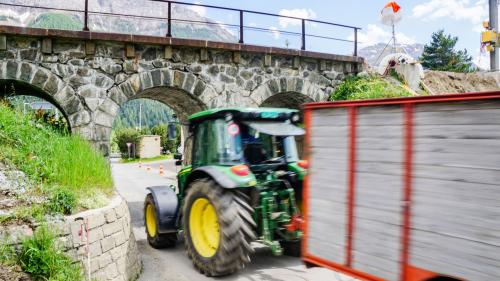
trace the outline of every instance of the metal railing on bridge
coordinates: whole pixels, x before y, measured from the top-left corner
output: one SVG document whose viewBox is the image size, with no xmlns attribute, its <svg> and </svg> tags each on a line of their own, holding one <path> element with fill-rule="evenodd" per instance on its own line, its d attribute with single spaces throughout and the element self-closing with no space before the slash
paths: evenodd
<svg viewBox="0 0 500 281">
<path fill-rule="evenodd" d="M 88 0 L 72 0 L 75 1 L 81 1 L 83 7 L 79 9 L 72 7 L 60 7 L 38 6 L 27 4 L 20 4 L 21 1 L 15 1 L 1 0 L 0 5 L 13 7 L 34 9 L 51 10 L 74 13 L 78 15 L 79 18 L 83 18 L 83 31 L 90 31 L 89 17 L 94 16 L 129 17 L 150 20 L 164 21 L 166 25 L 166 32 L 165 36 L 172 37 L 174 23 L 213 25 L 229 28 L 237 29 L 237 37 L 238 43 L 250 43 L 245 41 L 245 32 L 264 32 L 272 34 L 280 34 L 300 37 L 300 50 L 306 50 L 306 38 L 322 39 L 347 43 L 352 44 L 352 51 L 351 55 L 357 56 L 358 50 L 358 32 L 361 28 L 353 26 L 318 20 L 264 12 L 208 5 L 165 0 L 145 0 L 149 2 L 161 3 L 167 7 L 158 7 L 158 9 L 166 10 L 166 16 L 148 15 L 139 15 L 128 13 L 119 13 L 93 10 Z M 191 7 L 194 11 L 197 8 L 212 9 L 237 13 L 239 19 L 239 23 L 226 23 L 208 19 L 204 17 L 199 17 L 203 20 L 184 19 L 175 13 L 172 5 L 178 5 Z M 272 17 L 282 20 L 295 21 L 294 26 L 298 26 L 300 30 L 290 30 L 278 29 L 274 27 L 259 27 L 254 23 L 246 24 L 245 19 L 250 15 Z M 340 37 L 332 35 L 322 34 L 308 33 L 306 29 L 309 26 L 313 27 L 319 24 L 350 31 L 349 36 Z M 208 39 L 206 38 L 190 38 L 193 39 Z M 116 3 L 120 1 L 112 1 Z"/>
</svg>

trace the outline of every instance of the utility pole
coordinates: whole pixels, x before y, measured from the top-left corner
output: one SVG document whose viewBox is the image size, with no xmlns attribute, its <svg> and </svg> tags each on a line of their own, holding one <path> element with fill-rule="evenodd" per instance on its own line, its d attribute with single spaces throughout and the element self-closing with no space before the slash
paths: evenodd
<svg viewBox="0 0 500 281">
<path fill-rule="evenodd" d="M 498 32 L 499 31 L 498 26 L 498 0 L 489 0 L 489 24 L 491 28 L 494 32 Z M 499 56 L 500 56 L 498 44 L 498 35 L 495 43 L 494 48 L 490 53 L 490 70 L 493 71 L 498 71 L 499 69 Z"/>
</svg>

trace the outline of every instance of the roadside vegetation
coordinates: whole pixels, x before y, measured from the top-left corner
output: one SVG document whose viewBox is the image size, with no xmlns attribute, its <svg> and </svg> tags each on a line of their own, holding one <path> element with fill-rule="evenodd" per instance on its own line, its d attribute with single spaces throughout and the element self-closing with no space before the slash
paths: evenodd
<svg viewBox="0 0 500 281">
<path fill-rule="evenodd" d="M 372 74 L 367 74 L 365 75 L 349 76 L 340 84 L 330 96 L 330 100 L 334 101 L 345 100 L 360 100 L 367 99 L 388 98 L 392 98 L 412 96 L 411 92 L 400 84 L 388 82 L 387 80 L 378 75 Z"/>
<path fill-rule="evenodd" d="M 30 280 L 64 281 L 73 280 L 75 281 L 82 280 L 82 274 L 81 269 L 78 263 L 73 263 L 71 259 L 62 251 L 62 247 L 57 240 L 56 234 L 46 226 L 40 226 L 35 231 L 33 235 L 22 238 L 20 246 L 15 247 L 9 243 L 9 239 L 4 237 L 0 243 L 0 263 L 3 267 L 2 270 L 16 271 L 15 268 L 19 268 L 24 272 L 31 276 Z"/>
<path fill-rule="evenodd" d="M 62 133 L 41 120 L 36 118 L 30 114 L 25 115 L 15 110 L 3 101 L 0 105 L 0 161 L 25 173 L 34 184 L 34 188 L 26 192 L 26 196 L 37 196 L 46 198 L 42 203 L 19 206 L 16 212 L 16 216 L 40 219 L 46 214 L 70 214 L 78 210 L 96 208 L 106 204 L 106 199 L 112 192 L 113 186 L 109 164 L 106 159 L 87 142 L 77 135 L 71 135 Z"/>
</svg>

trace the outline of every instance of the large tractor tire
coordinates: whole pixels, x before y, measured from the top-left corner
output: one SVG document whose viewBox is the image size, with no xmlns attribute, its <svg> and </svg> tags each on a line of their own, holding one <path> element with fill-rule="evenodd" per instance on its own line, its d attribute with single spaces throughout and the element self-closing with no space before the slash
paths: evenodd
<svg viewBox="0 0 500 281">
<path fill-rule="evenodd" d="M 156 214 L 156 207 L 152 195 L 148 194 L 146 197 L 144 205 L 144 213 L 146 233 L 148 242 L 153 248 L 160 249 L 175 246 L 177 239 L 177 233 L 172 233 L 160 234 L 158 231 L 158 222 Z"/>
<path fill-rule="evenodd" d="M 221 276 L 230 274 L 244 267 L 250 260 L 249 256 L 252 251 L 250 243 L 256 239 L 254 231 L 255 225 L 252 216 L 253 209 L 249 204 L 249 198 L 239 190 L 226 190 L 207 178 L 193 182 L 189 187 L 184 201 L 183 212 L 183 219 L 185 244 L 187 253 L 197 269 L 203 274 L 210 276 Z"/>
</svg>

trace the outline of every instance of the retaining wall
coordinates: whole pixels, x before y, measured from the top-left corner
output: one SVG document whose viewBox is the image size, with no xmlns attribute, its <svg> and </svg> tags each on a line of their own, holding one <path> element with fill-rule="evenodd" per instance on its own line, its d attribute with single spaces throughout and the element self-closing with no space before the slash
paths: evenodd
<svg viewBox="0 0 500 281">
<path fill-rule="evenodd" d="M 90 255 L 90 262 L 91 280 L 106 281 L 123 281 L 134 280 L 139 276 L 141 269 L 141 264 L 135 238 L 131 228 L 131 217 L 125 200 L 120 195 L 115 195 L 107 206 L 99 209 L 90 210 L 66 217 L 62 220 L 49 223 L 51 229 L 57 232 L 65 253 L 76 262 L 81 262 L 83 273 L 87 276 L 88 257 L 86 250 L 87 237 L 83 221 L 88 221 L 88 236 Z M 0 228 L 0 236 L 8 234 L 15 245 L 19 242 L 22 237 L 32 235 L 33 229 L 27 225 Z M 84 220 L 76 220 L 81 217 Z"/>
</svg>

